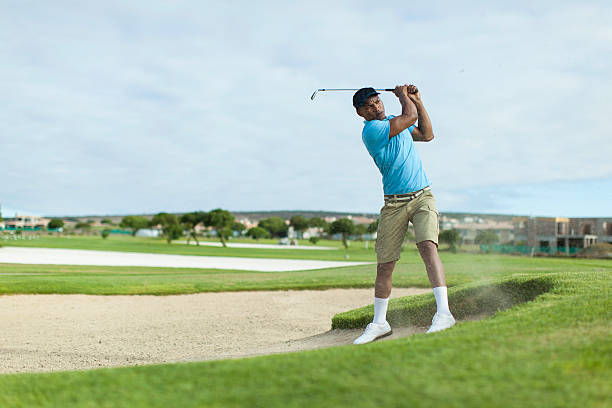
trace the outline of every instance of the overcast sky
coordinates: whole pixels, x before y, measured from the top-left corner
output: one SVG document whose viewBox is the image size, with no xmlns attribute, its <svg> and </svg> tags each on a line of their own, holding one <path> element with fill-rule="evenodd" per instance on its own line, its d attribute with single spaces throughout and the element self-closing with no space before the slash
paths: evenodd
<svg viewBox="0 0 612 408">
<path fill-rule="evenodd" d="M 321 93 L 313 103 L 309 97 L 316 88 L 392 87 L 402 82 L 419 86 L 437 138 L 417 145 L 440 210 L 555 216 L 612 216 L 612 4 L 608 1 L 425 2 L 385 1 L 383 7 L 372 1 L 246 2 L 168 1 L 3 1 L 0 16 L 0 146 L 2 169 L 0 200 L 5 218 L 17 210 L 42 215 L 120 214 L 207 210 L 218 207 L 234 210 L 322 210 L 377 212 L 382 204 L 382 179 L 361 141 L 362 121 L 351 106 L 352 93 Z M 382 96 L 388 115 L 401 112 L 396 98 L 389 94 Z"/>
</svg>

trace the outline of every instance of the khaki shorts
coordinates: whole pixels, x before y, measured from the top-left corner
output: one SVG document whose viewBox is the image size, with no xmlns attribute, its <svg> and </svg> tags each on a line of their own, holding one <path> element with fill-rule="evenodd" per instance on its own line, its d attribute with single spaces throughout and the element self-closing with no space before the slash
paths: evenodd
<svg viewBox="0 0 612 408">
<path fill-rule="evenodd" d="M 407 230 L 409 221 L 413 224 L 417 243 L 429 240 L 438 244 L 439 226 L 439 214 L 436 208 L 433 193 L 428 190 L 413 200 L 407 201 L 387 201 L 381 210 L 375 248 L 377 255 L 377 263 L 396 261 L 400 258 L 401 249 Z"/>
</svg>

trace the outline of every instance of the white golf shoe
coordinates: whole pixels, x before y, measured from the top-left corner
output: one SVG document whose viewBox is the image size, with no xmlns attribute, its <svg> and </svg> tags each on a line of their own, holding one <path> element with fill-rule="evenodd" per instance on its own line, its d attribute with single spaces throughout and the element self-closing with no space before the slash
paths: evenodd
<svg viewBox="0 0 612 408">
<path fill-rule="evenodd" d="M 431 333 L 441 331 L 449 328 L 455 325 L 455 321 L 454 317 L 450 314 L 445 313 L 441 314 L 436 313 L 432 320 L 432 324 L 426 333 Z"/>
<path fill-rule="evenodd" d="M 385 337 L 392 334 L 392 330 L 388 322 L 386 321 L 381 324 L 377 323 L 373 323 L 368 324 L 364 332 L 361 336 L 354 340 L 353 344 L 365 344 L 373 341 L 380 338 Z"/>
</svg>

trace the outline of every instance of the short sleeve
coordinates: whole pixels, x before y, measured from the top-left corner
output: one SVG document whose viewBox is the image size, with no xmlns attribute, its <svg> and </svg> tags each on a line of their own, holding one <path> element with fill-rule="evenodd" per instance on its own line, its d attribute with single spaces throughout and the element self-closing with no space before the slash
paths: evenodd
<svg viewBox="0 0 612 408">
<path fill-rule="evenodd" d="M 389 142 L 390 124 L 388 120 L 374 120 L 366 122 L 362 134 L 362 138 L 365 145 L 369 152 L 372 154 L 381 150 Z"/>
<path fill-rule="evenodd" d="M 415 125 L 411 125 L 408 129 L 410 133 L 411 135 L 416 126 Z"/>
</svg>

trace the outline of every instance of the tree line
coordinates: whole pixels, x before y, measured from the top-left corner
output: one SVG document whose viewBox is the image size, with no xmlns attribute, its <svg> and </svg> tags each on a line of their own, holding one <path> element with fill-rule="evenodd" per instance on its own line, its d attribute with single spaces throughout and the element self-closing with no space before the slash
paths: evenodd
<svg viewBox="0 0 612 408">
<path fill-rule="evenodd" d="M 134 236 L 138 230 L 161 225 L 162 233 L 168 243 L 186 233 L 188 242 L 192 239 L 199 245 L 196 228 L 199 224 L 214 230 L 222 245 L 226 246 L 227 238 L 237 232 L 257 240 L 264 238 L 281 238 L 286 237 L 290 226 L 299 234 L 312 227 L 321 229 L 326 235 L 341 234 L 344 247 L 348 246 L 347 240 L 350 235 L 361 235 L 367 233 L 372 233 L 376 231 L 377 221 L 369 225 L 355 225 L 351 219 L 343 218 L 330 223 L 319 217 L 315 217 L 308 219 L 302 216 L 292 216 L 288 223 L 280 217 L 272 217 L 261 219 L 256 226 L 247 230 L 245 225 L 237 221 L 229 211 L 221 209 L 215 209 L 209 212 L 199 211 L 187 213 L 180 216 L 163 212 L 157 214 L 150 220 L 142 216 L 127 216 L 123 218 L 119 227 L 131 229 Z M 316 243 L 317 237 L 313 237 L 312 243 Z"/>
<path fill-rule="evenodd" d="M 196 227 L 201 224 L 214 230 L 221 243 L 225 248 L 227 239 L 236 232 L 241 235 L 245 235 L 256 240 L 264 238 L 281 238 L 286 237 L 290 226 L 299 234 L 310 228 L 319 228 L 326 235 L 341 234 L 343 246 L 348 247 L 348 238 L 353 235 L 360 235 L 377 232 L 378 220 L 368 225 L 362 224 L 356 224 L 349 218 L 338 219 L 330 223 L 319 217 L 306 218 L 300 215 L 292 216 L 288 223 L 283 219 L 277 216 L 261 219 L 257 226 L 249 229 L 243 224 L 237 221 L 229 211 L 218 208 L 209 212 L 197 211 L 184 214 L 179 216 L 164 212 L 158 213 L 150 220 L 143 216 L 124 216 L 119 226 L 131 230 L 133 236 L 140 230 L 152 227 L 161 226 L 162 234 L 169 243 L 185 234 L 187 238 L 187 244 L 192 239 L 199 245 Z M 461 243 L 462 239 L 458 231 L 454 229 L 440 231 L 439 242 L 448 244 L 451 252 L 456 252 Z M 495 232 L 488 230 L 480 230 L 475 239 L 475 244 L 494 244 L 499 242 L 499 237 Z M 47 226 L 51 229 L 56 229 L 64 226 L 64 221 L 56 218 L 51 220 Z M 75 229 L 87 229 L 91 227 L 92 220 L 85 222 L 80 222 L 75 225 Z M 408 231 L 405 241 L 415 240 L 413 235 Z M 100 223 L 111 224 L 111 219 L 103 219 Z M 102 235 L 105 239 L 109 234 L 110 230 L 105 230 Z M 316 243 L 319 237 L 311 237 L 311 242 Z"/>
</svg>

